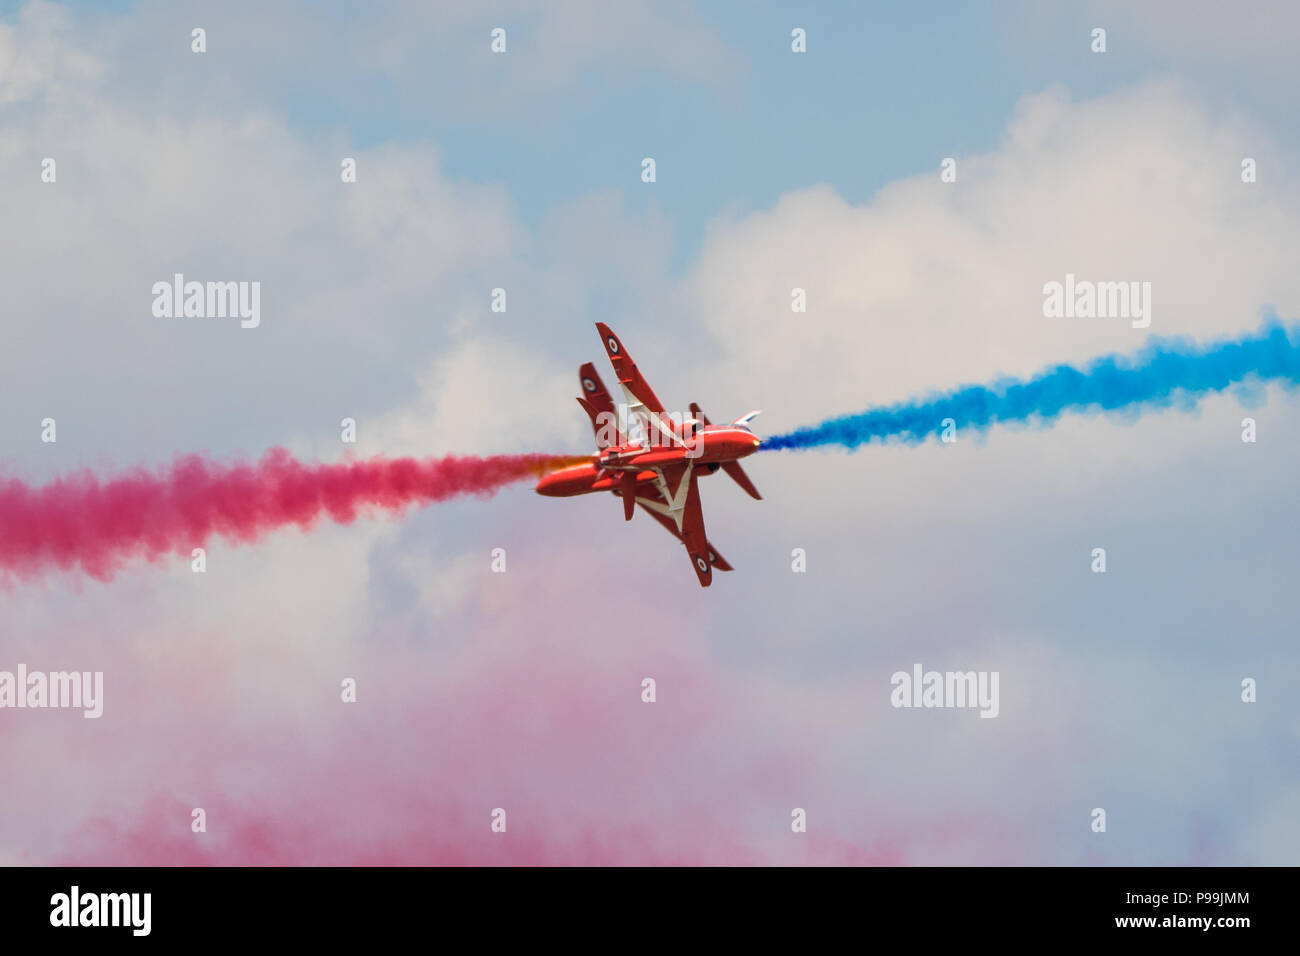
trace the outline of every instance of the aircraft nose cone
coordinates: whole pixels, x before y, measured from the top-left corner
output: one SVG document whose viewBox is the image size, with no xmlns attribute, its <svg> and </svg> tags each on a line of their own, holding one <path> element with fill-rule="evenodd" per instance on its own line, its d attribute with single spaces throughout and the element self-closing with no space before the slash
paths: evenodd
<svg viewBox="0 0 1300 956">
<path fill-rule="evenodd" d="M 751 454 L 759 447 L 760 440 L 751 435 L 740 436 L 732 434 L 727 436 L 723 441 L 719 442 L 717 446 L 723 458 L 734 460 L 745 457 Z"/>
<path fill-rule="evenodd" d="M 559 472 L 552 472 L 541 477 L 535 487 L 535 491 L 540 495 L 551 497 L 562 497 L 564 490 L 563 485 L 564 475 Z"/>
</svg>

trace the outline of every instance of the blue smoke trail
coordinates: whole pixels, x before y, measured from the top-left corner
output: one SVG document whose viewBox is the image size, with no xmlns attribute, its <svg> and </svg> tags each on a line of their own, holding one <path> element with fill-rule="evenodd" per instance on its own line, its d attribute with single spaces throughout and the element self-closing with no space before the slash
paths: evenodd
<svg viewBox="0 0 1300 956">
<path fill-rule="evenodd" d="M 1251 335 L 1201 346 L 1188 339 L 1152 339 L 1130 359 L 1113 355 L 1096 359 L 1083 368 L 1060 364 L 1025 380 L 1011 380 L 991 386 L 969 385 L 949 392 L 835 418 L 764 439 L 762 449 L 771 450 L 840 445 L 853 450 L 866 442 L 896 440 L 914 444 L 941 430 L 943 418 L 952 418 L 958 427 L 984 430 L 998 423 L 1037 421 L 1046 424 L 1068 411 L 1162 408 L 1170 406 L 1179 397 L 1186 399 L 1222 390 L 1249 379 L 1300 384 L 1300 332 L 1294 340 L 1280 323 L 1273 319 Z"/>
</svg>

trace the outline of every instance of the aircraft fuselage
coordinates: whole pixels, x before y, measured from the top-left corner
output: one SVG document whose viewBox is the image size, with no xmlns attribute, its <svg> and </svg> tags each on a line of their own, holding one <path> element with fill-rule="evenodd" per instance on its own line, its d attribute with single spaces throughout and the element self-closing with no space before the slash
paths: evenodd
<svg viewBox="0 0 1300 956">
<path fill-rule="evenodd" d="M 630 443 L 609 447 L 593 458 L 592 463 L 564 468 L 546 475 L 537 483 L 536 491 L 544 496 L 565 497 L 603 491 L 616 491 L 624 480 L 622 472 L 634 472 L 636 484 L 655 481 L 656 475 L 654 469 L 674 465 L 690 464 L 707 466 L 702 473 L 709 474 L 724 462 L 735 461 L 753 454 L 760 445 L 760 440 L 745 428 L 719 425 L 700 428 L 693 437 L 685 439 L 689 447 Z"/>
<path fill-rule="evenodd" d="M 733 568 L 706 537 L 697 479 L 722 469 L 753 499 L 762 498 L 738 460 L 754 453 L 762 443 L 747 427 L 759 411 L 748 412 L 728 425 L 713 425 L 695 402 L 690 404 L 690 418 L 667 412 L 612 329 L 602 321 L 595 324 L 626 401 L 617 407 L 590 361 L 579 368 L 579 380 L 583 393 L 576 399 L 590 419 L 598 450 L 587 463 L 555 471 L 540 478 L 535 491 L 548 497 L 568 497 L 608 491 L 621 499 L 623 518 L 629 522 L 639 507 L 684 546 L 702 588 L 711 586 L 713 570 L 729 571 Z"/>
</svg>

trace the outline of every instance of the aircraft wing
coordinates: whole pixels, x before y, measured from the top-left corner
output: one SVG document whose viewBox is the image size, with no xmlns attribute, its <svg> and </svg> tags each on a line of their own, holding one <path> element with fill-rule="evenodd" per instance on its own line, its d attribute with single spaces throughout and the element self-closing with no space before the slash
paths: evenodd
<svg viewBox="0 0 1300 956">
<path fill-rule="evenodd" d="M 652 496 L 639 494 L 636 502 L 684 544 L 701 585 L 707 588 L 711 583 L 711 571 L 715 566 L 722 570 L 732 570 L 730 566 L 707 541 L 698 488 L 698 477 L 690 464 L 659 470 L 659 491 Z"/>
<path fill-rule="evenodd" d="M 635 363 L 627 353 L 621 342 L 608 325 L 597 321 L 596 326 L 601 335 L 606 350 L 619 382 L 627 394 L 630 404 L 640 404 L 650 412 L 655 413 L 664 412 L 664 407 L 640 373 Z"/>
<path fill-rule="evenodd" d="M 674 521 L 660 510 L 656 510 L 655 504 L 662 507 L 662 498 L 647 499 L 643 496 L 638 496 L 637 502 L 647 514 L 651 516 L 679 541 L 683 540 Z M 734 569 L 709 541 L 708 543 L 708 555 L 711 565 L 719 571 L 730 571 Z"/>
<path fill-rule="evenodd" d="M 591 420 L 596 440 L 597 447 L 603 449 L 617 442 L 617 413 L 609 395 L 593 364 L 589 362 L 582 365 L 579 370 L 580 383 L 584 394 L 577 399 Z"/>
<path fill-rule="evenodd" d="M 596 326 L 601 335 L 604 346 L 626 398 L 629 413 L 637 415 L 645 422 L 647 429 L 653 428 L 668 439 L 669 445 L 684 445 L 683 440 L 673 430 L 671 420 L 664 413 L 664 407 L 642 375 L 617 336 L 608 325 L 597 321 Z"/>
</svg>

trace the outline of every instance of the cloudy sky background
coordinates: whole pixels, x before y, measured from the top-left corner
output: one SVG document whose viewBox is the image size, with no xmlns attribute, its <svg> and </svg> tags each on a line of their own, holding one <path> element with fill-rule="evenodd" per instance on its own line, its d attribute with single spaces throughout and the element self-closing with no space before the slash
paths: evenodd
<svg viewBox="0 0 1300 956">
<path fill-rule="evenodd" d="M 578 364 L 601 357 L 593 321 L 610 322 L 670 408 L 697 401 L 717 420 L 761 406 L 760 435 L 938 389 L 1139 348 L 1148 334 L 1218 338 L 1300 315 L 1297 66 L 1281 42 L 1300 22 L 1281 2 L 1249 18 L 1200 4 L 1085 4 L 1067 15 L 1001 3 L 934 11 L 738 4 L 378 4 L 361 17 L 341 4 L 0 4 L 1 475 L 37 482 L 82 466 L 110 470 L 199 450 L 227 459 L 282 445 L 309 459 L 339 460 L 339 419 L 357 418 L 359 455 L 588 450 L 592 438 L 574 399 Z M 137 565 L 105 584 L 71 573 L 0 585 L 0 668 L 104 670 L 105 714 L 0 711 L 0 860 L 7 862 L 1296 863 L 1300 672 L 1294 655 L 1299 399 L 1273 388 L 1142 416 L 1072 416 L 1055 425 L 960 435 L 957 444 L 758 455 L 749 467 L 762 503 L 720 477 L 702 485 L 709 535 L 738 570 L 699 590 L 680 547 L 642 516 L 625 526 L 615 499 L 541 500 L 525 485 L 393 519 L 278 533 L 254 548 L 211 542 L 206 575 L 180 560 Z M 890 708 L 890 675 L 920 662 L 928 669 L 1000 671 L 1001 716 Z M 153 318 L 150 286 L 172 276 L 262 281 L 262 324 Z M 1043 318 L 1041 286 L 1066 275 L 1153 283 L 1153 322 Z M 493 26 L 508 30 L 509 53 L 488 53 Z M 358 183 L 339 182 L 341 157 L 357 157 Z M 339 702 L 341 678 L 358 679 L 358 704 Z M 1259 703 L 1240 703 L 1242 678 L 1259 680 Z M 208 833 L 190 833 L 190 808 L 208 810 Z M 1092 548 L 1108 549 L 1108 574 L 1089 572 Z M 808 810 L 808 834 L 790 833 L 791 808 Z M 1109 53 L 1088 51 L 1094 26 L 1107 28 Z M 944 156 L 958 158 L 958 183 L 939 182 Z M 492 808 L 508 810 L 508 834 L 489 832 Z M 58 160 L 58 184 L 39 182 L 44 156 Z M 794 286 L 808 289 L 808 314 L 789 311 Z M 1258 160 L 1259 182 L 1240 183 L 1243 156 Z M 58 444 L 39 442 L 44 417 L 58 419 Z M 1258 420 L 1258 443 L 1240 442 L 1243 415 Z M 641 157 L 656 157 L 658 182 L 640 182 Z M 789 52 L 794 26 L 808 30 L 808 53 Z M 190 53 L 192 27 L 207 29 L 207 54 Z M 1108 810 L 1107 833 L 1089 831 L 1092 807 Z M 807 550 L 808 573 L 791 573 L 791 549 Z M 510 295 L 504 316 L 488 308 L 496 286 Z M 639 700 L 645 676 L 658 681 L 658 703 Z M 507 549 L 508 573 L 490 573 L 495 547 Z"/>
</svg>

